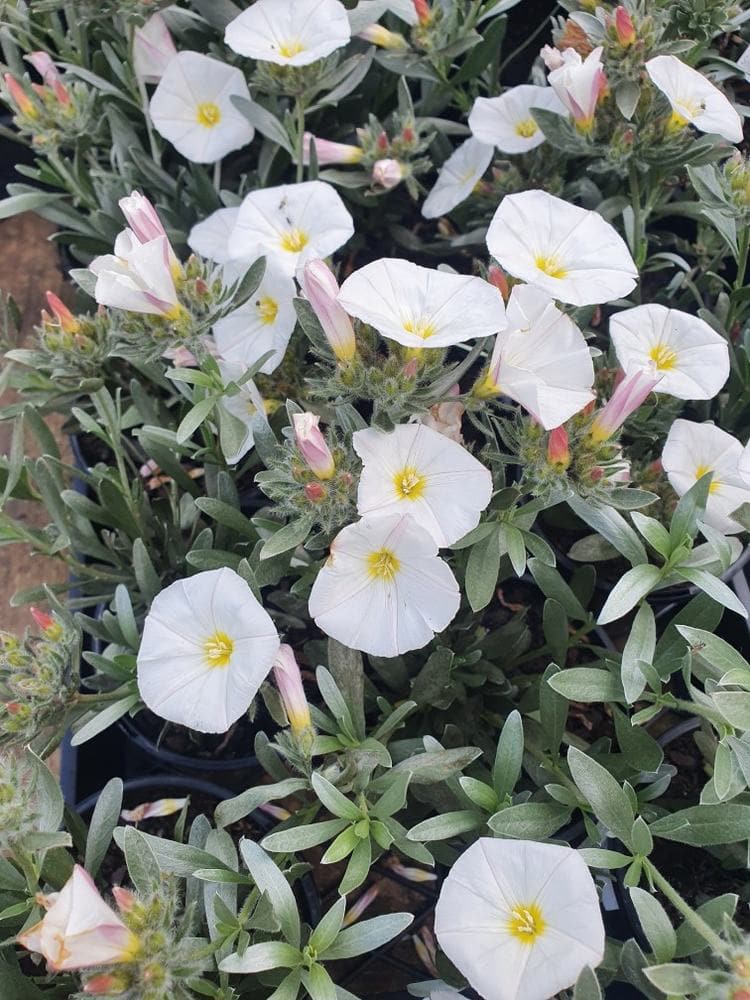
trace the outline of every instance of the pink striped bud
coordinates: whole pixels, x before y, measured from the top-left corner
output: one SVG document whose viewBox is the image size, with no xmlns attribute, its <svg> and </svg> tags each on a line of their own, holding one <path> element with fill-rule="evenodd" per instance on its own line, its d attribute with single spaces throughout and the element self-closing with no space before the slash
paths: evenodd
<svg viewBox="0 0 750 1000">
<path fill-rule="evenodd" d="M 381 131 L 377 139 L 376 143 L 378 150 L 382 151 L 386 151 L 389 147 L 389 141 L 387 135 L 384 131 Z"/>
<path fill-rule="evenodd" d="M 597 444 L 606 441 L 617 431 L 631 414 L 637 410 L 657 384 L 661 381 L 663 375 L 640 369 L 636 369 L 626 375 L 616 388 L 611 398 L 595 416 L 589 432 L 592 440 Z"/>
<path fill-rule="evenodd" d="M 329 344 L 339 362 L 348 363 L 354 358 L 356 351 L 356 344 L 353 326 L 349 317 L 337 300 L 339 287 L 332 272 L 322 260 L 314 259 L 306 263 L 299 279 L 304 294 L 314 310 Z"/>
<path fill-rule="evenodd" d="M 405 38 L 397 32 L 393 32 L 378 24 L 371 24 L 359 33 L 359 37 L 381 48 L 392 50 L 405 50 L 408 46 Z"/>
<path fill-rule="evenodd" d="M 432 12 L 429 6 L 428 0 L 413 0 L 413 5 L 420 25 L 425 26 L 429 24 L 432 18 Z"/>
<path fill-rule="evenodd" d="M 150 200 L 134 189 L 130 195 L 119 200 L 119 205 L 128 225 L 140 243 L 147 243 L 161 236 L 166 237 L 167 234 L 156 210 Z"/>
<path fill-rule="evenodd" d="M 333 456 L 318 425 L 320 418 L 309 412 L 293 414 L 293 425 L 296 445 L 302 457 L 309 468 L 319 479 L 327 480 L 333 477 L 335 470 L 335 465 Z"/>
<path fill-rule="evenodd" d="M 48 53 L 40 50 L 29 54 L 24 58 L 30 63 L 43 79 L 44 85 L 52 90 L 60 104 L 68 106 L 71 102 L 70 96 L 54 63 Z"/>
<path fill-rule="evenodd" d="M 510 293 L 507 278 L 503 270 L 497 265 L 493 264 L 488 268 L 487 279 L 489 283 L 494 285 L 501 293 L 503 300 L 507 302 Z"/>
<path fill-rule="evenodd" d="M 37 108 L 18 81 L 11 74 L 7 73 L 4 76 L 4 81 L 11 99 L 21 113 L 30 118 L 37 118 L 39 113 Z"/>
<path fill-rule="evenodd" d="M 346 912 L 342 923 L 342 927 L 347 927 L 352 925 L 362 916 L 379 895 L 379 886 L 376 884 L 371 886 L 361 894 L 353 904 Z"/>
<path fill-rule="evenodd" d="M 569 448 L 569 441 L 568 434 L 564 426 L 560 425 L 549 433 L 547 452 L 547 460 L 550 465 L 555 466 L 561 470 L 567 469 L 571 460 Z"/>
<path fill-rule="evenodd" d="M 72 334 L 79 332 L 80 328 L 80 323 L 68 308 L 56 294 L 48 290 L 46 293 L 46 297 L 48 304 L 54 315 L 60 327 L 64 332 Z"/>
<path fill-rule="evenodd" d="M 62 626 L 56 621 L 52 615 L 36 607 L 32 606 L 30 609 L 30 613 L 38 628 L 43 632 L 45 636 L 51 639 L 57 639 L 62 635 L 63 631 Z"/>
<path fill-rule="evenodd" d="M 97 975 L 88 980 L 83 988 L 83 992 L 90 995 L 107 996 L 117 996 L 122 994 L 129 988 L 130 984 L 129 978 L 121 974 L 116 974 L 107 973 Z"/>
<path fill-rule="evenodd" d="M 623 46 L 630 46 L 636 39 L 636 34 L 632 19 L 630 14 L 624 6 L 617 6 L 614 12 L 614 18 L 615 28 L 618 40 Z"/>
<path fill-rule="evenodd" d="M 386 189 L 391 189 L 397 186 L 404 178 L 404 169 L 402 165 L 398 160 L 391 158 L 377 160 L 373 165 L 372 176 L 374 182 Z"/>
<path fill-rule="evenodd" d="M 293 650 L 288 644 L 282 644 L 279 648 L 273 665 L 274 677 L 292 732 L 297 735 L 310 729 L 312 725 L 308 702 L 305 695 L 300 672 Z"/>
<path fill-rule="evenodd" d="M 327 491 L 319 482 L 311 482 L 306 484 L 305 484 L 303 492 L 307 500 L 308 500 L 312 503 L 320 503 L 327 497 Z"/>
<path fill-rule="evenodd" d="M 136 900 L 135 894 L 131 891 L 121 886 L 115 886 L 112 890 L 113 896 L 121 913 L 127 913 L 131 912 L 135 904 Z M 182 800 L 183 804 L 187 800 Z"/>
<path fill-rule="evenodd" d="M 317 137 L 306 131 L 303 137 L 303 161 L 305 165 L 309 165 L 310 157 L 310 142 L 314 144 L 318 164 L 322 166 L 333 164 L 354 164 L 362 160 L 363 150 L 358 146 L 331 141 Z"/>
<path fill-rule="evenodd" d="M 176 55 L 176 47 L 166 23 L 161 14 L 156 12 L 142 26 L 135 29 L 133 39 L 133 60 L 136 76 L 145 83 L 158 83 L 172 58 Z"/>
</svg>

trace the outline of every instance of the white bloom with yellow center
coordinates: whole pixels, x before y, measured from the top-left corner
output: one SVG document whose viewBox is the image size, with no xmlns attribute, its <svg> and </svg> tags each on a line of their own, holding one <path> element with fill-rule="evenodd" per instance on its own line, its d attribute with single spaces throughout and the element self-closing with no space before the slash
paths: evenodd
<svg viewBox="0 0 750 1000">
<path fill-rule="evenodd" d="M 546 1000 L 574 983 L 585 966 L 594 968 L 603 960 L 605 933 L 595 884 L 581 856 L 570 847 L 526 841 L 480 838 L 457 859 L 443 884 L 435 911 L 435 931 L 440 947 L 484 1000 Z"/>
<path fill-rule="evenodd" d="M 182 51 L 171 59 L 150 101 L 149 113 L 155 129 L 166 139 L 189 161 L 199 163 L 213 163 L 232 151 L 244 147 L 254 138 L 254 128 L 232 102 L 233 97 L 251 98 L 242 71 L 213 58 L 194 51 Z"/>
<path fill-rule="evenodd" d="M 494 145 L 500 151 L 507 154 L 517 154 L 524 153 L 538 146 L 545 141 L 545 135 L 533 117 L 533 109 L 540 108 L 567 117 L 567 111 L 559 98 L 551 87 L 532 85 L 520 85 L 510 88 L 498 97 L 476 99 L 468 119 L 469 126 L 474 136 L 483 143 Z"/>
<path fill-rule="evenodd" d="M 245 713 L 271 668 L 280 643 L 274 624 L 243 578 L 228 567 L 199 573 L 173 583 L 157 595 L 146 618 L 137 663 L 138 688 L 145 704 L 160 717 L 201 732 L 214 733 L 224 732 Z"/>
<path fill-rule="evenodd" d="M 628 295 L 637 284 L 638 271 L 625 243 L 613 227 L 597 212 L 583 209 L 541 190 L 531 190 L 503 197 L 487 232 L 487 248 L 504 269 L 514 276 L 541 288 L 560 301 L 578 306 L 603 303 Z"/>
<path fill-rule="evenodd" d="M 728 98 L 701 73 L 670 54 L 653 57 L 645 63 L 645 68 L 654 86 L 664 94 L 672 107 L 671 128 L 678 129 L 691 124 L 701 132 L 720 135 L 732 143 L 739 143 L 743 137 L 742 120 Z"/>
<path fill-rule="evenodd" d="M 371 325 L 385 337 L 408 347 L 419 348 L 440 348 L 466 341 L 495 334 L 506 326 L 505 310 L 501 295 L 495 287 L 480 278 L 423 267 L 402 259 L 380 259 L 364 266 L 345 279 L 338 297 L 339 302 L 348 313 Z"/>
<path fill-rule="evenodd" d="M 437 555 L 438 547 L 431 535 L 410 516 L 397 514 L 380 517 L 367 517 L 342 529 L 331 544 L 329 557 L 314 582 L 309 600 L 309 612 L 323 632 L 349 647 L 379 656 L 392 657 L 424 646 L 453 619 L 460 605 L 459 586 L 449 566 Z"/>
<path fill-rule="evenodd" d="M 594 371 L 590 353 L 583 334 L 570 317 L 561 311 L 544 291 L 529 285 L 517 285 L 512 289 L 507 308 L 508 328 L 497 335 L 485 383 L 479 387 L 479 395 L 506 394 L 525 408 L 548 431 L 561 425 L 596 397 L 593 391 Z"/>
<path fill-rule="evenodd" d="M 269 62 L 284 66 L 305 66 L 320 60 L 348 43 L 352 35 L 346 10 L 340 0 L 257 0 L 252 6 L 245 10 L 227 25 L 224 40 L 233 51 L 262 62 Z"/>
<path fill-rule="evenodd" d="M 241 204 L 235 224 L 228 241 L 229 259 L 250 260 L 265 255 L 290 277 L 310 258 L 325 258 L 346 243 L 354 233 L 353 220 L 337 192 L 329 184 L 316 180 L 253 191 L 247 195 Z"/>
<path fill-rule="evenodd" d="M 445 214 L 469 197 L 487 169 L 493 157 L 493 147 L 471 137 L 461 144 L 441 167 L 437 180 L 422 206 L 422 215 L 427 219 L 436 218 Z"/>
<path fill-rule="evenodd" d="M 750 502 L 750 484 L 742 477 L 743 446 L 736 438 L 711 423 L 700 423 L 677 418 L 670 429 L 662 454 L 662 465 L 675 492 L 681 496 L 706 474 L 713 473 L 705 514 L 705 523 L 726 534 L 733 534 L 743 530 L 742 526 L 729 516 L 744 503 Z"/>
<path fill-rule="evenodd" d="M 389 433 L 371 427 L 354 433 L 351 443 L 364 464 L 358 490 L 358 513 L 364 517 L 394 513 L 410 514 L 430 533 L 439 547 L 448 547 L 476 526 L 492 495 L 492 477 L 490 471 L 463 447 L 423 424 L 413 423 L 399 426 Z"/>
<path fill-rule="evenodd" d="M 175 266 L 173 252 L 166 236 L 161 236 L 141 244 L 131 229 L 126 229 L 117 236 L 114 247 L 114 254 L 107 254 L 97 257 L 90 263 L 89 270 L 97 276 L 94 297 L 98 304 L 133 312 L 158 315 L 172 321 L 177 319 L 184 313 L 175 288 Z"/>
<path fill-rule="evenodd" d="M 194 225 L 190 231 L 187 241 L 191 250 L 203 257 L 219 264 L 225 264 L 230 260 L 228 244 L 229 238 L 237 220 L 239 212 L 239 206 L 219 208 Z"/>
<path fill-rule="evenodd" d="M 714 398 L 724 385 L 730 373 L 729 351 L 726 340 L 699 317 L 657 304 L 648 304 L 623 311 L 610 318 L 610 334 L 618 360 L 624 370 L 631 371 L 633 367 L 656 370 L 662 377 L 655 389 L 656 393 L 665 393 L 680 399 L 693 400 L 706 400 Z"/>
</svg>

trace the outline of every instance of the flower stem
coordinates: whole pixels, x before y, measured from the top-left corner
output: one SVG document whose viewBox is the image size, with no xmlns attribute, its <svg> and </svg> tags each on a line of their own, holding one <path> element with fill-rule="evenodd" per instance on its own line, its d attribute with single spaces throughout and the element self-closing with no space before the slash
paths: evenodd
<svg viewBox="0 0 750 1000">
<path fill-rule="evenodd" d="M 633 247 L 636 266 L 640 270 L 644 263 L 647 253 L 647 244 L 645 238 L 645 220 L 642 213 L 640 181 L 637 166 L 631 162 L 629 169 L 629 176 L 631 196 L 631 201 L 633 212 Z"/>
<path fill-rule="evenodd" d="M 303 182 L 304 176 L 304 144 L 305 122 L 305 103 L 299 95 L 296 100 L 297 136 L 297 144 L 296 151 L 297 155 L 296 176 L 297 183 Z"/>
<path fill-rule="evenodd" d="M 723 954 L 726 949 L 724 941 L 708 924 L 686 901 L 663 875 L 657 869 L 650 860 L 644 860 L 644 866 L 648 875 L 653 883 L 682 915 L 685 919 L 716 953 Z"/>
<path fill-rule="evenodd" d="M 138 74 L 134 73 L 143 116 L 148 138 L 151 155 L 154 162 L 159 165 L 161 161 L 161 155 L 156 141 L 151 122 L 149 111 L 149 101 L 145 84 Z M 134 53 L 135 31 L 135 26 L 131 23 L 129 30 L 129 46 L 131 67 L 135 65 Z"/>
</svg>

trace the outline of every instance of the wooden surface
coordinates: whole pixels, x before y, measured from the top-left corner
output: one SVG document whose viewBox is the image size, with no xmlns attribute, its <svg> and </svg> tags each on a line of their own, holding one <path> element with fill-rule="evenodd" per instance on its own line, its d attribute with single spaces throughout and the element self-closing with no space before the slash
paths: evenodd
<svg viewBox="0 0 750 1000">
<path fill-rule="evenodd" d="M 33 328 L 39 319 L 46 289 L 62 295 L 63 279 L 57 264 L 57 250 L 48 238 L 56 227 L 29 213 L 0 222 L 0 290 L 13 296 L 23 315 L 22 344 L 32 342 L 35 336 Z M 0 550 L 0 627 L 19 634 L 30 622 L 28 607 L 11 608 L 11 596 L 20 589 L 44 582 L 56 582 L 66 579 L 66 568 L 59 561 L 33 556 L 26 545 L 5 545 Z M 11 501 L 7 506 L 8 512 L 36 526 L 48 523 L 45 512 L 33 504 Z M 0 453 L 7 455 L 11 438 L 12 427 L 10 423 L 0 423 Z M 59 432 L 61 419 L 49 418 L 48 423 Z M 7 404 L 14 397 L 9 393 L 0 398 L 0 403 Z"/>
</svg>

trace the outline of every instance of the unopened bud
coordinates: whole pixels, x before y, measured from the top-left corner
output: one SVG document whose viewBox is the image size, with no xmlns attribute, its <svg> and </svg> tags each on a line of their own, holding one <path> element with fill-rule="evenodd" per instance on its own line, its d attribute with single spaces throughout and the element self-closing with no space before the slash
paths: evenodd
<svg viewBox="0 0 750 1000">
<path fill-rule="evenodd" d="M 49 614 L 33 606 L 30 609 L 31 615 L 38 628 L 43 632 L 45 636 L 51 639 L 58 639 L 62 634 L 63 630 L 61 625 Z"/>
<path fill-rule="evenodd" d="M 108 973 L 97 975 L 87 981 L 82 992 L 92 995 L 93 994 L 103 996 L 117 996 L 129 989 L 130 983 L 125 975 L 118 973 Z"/>
<path fill-rule="evenodd" d="M 121 886 L 115 886 L 111 891 L 121 913 L 128 913 L 132 910 L 136 900 L 135 894 L 131 891 Z"/>
<path fill-rule="evenodd" d="M 274 678 L 292 731 L 296 736 L 310 729 L 312 724 L 309 707 L 305 694 L 299 668 L 292 648 L 286 644 L 281 644 L 273 664 Z"/>
<path fill-rule="evenodd" d="M 493 264 L 488 269 L 487 278 L 488 282 L 496 287 L 500 292 L 504 300 L 507 301 L 509 297 L 509 287 L 506 275 L 502 269 L 498 266 Z"/>
<path fill-rule="evenodd" d="M 293 425 L 296 445 L 302 457 L 311 471 L 320 479 L 327 480 L 334 476 L 335 466 L 333 456 L 322 433 L 319 428 L 319 417 L 309 412 L 293 414 Z"/>
<path fill-rule="evenodd" d="M 386 189 L 391 189 L 397 186 L 402 180 L 404 176 L 404 169 L 402 164 L 398 160 L 391 158 L 377 160 L 373 166 L 372 177 L 374 182 Z"/>
<path fill-rule="evenodd" d="M 56 294 L 48 290 L 46 293 L 47 302 L 62 330 L 67 333 L 74 334 L 80 332 L 80 323 L 68 308 Z"/>
<path fill-rule="evenodd" d="M 358 34 L 360 38 L 382 48 L 392 50 L 405 50 L 408 46 L 405 38 L 401 34 L 391 31 L 380 25 L 375 23 L 368 26 Z"/>
<path fill-rule="evenodd" d="M 617 6 L 614 12 L 614 18 L 615 28 L 618 40 L 622 46 L 630 46 L 636 39 L 636 33 L 630 13 L 622 6 Z"/>
<path fill-rule="evenodd" d="M 380 151 L 386 151 L 389 147 L 389 141 L 387 136 L 385 132 L 381 131 L 376 141 L 377 147 Z"/>
<path fill-rule="evenodd" d="M 403 373 L 404 377 L 411 379 L 415 378 L 419 371 L 419 358 L 416 355 L 407 361 L 403 368 Z"/>
<path fill-rule="evenodd" d="M 407 143 L 411 143 L 415 141 L 415 133 L 412 127 L 406 126 L 402 131 L 402 137 L 403 141 Z"/>
<path fill-rule="evenodd" d="M 319 483 L 307 483 L 304 487 L 304 492 L 306 499 L 313 503 L 318 503 L 325 499 L 327 492 L 323 486 Z"/>
<path fill-rule="evenodd" d="M 425 26 L 431 22 L 432 17 L 432 13 L 429 6 L 428 0 L 413 0 L 413 5 L 420 25 Z"/>
<path fill-rule="evenodd" d="M 320 323 L 327 340 L 337 360 L 345 364 L 353 360 L 356 353 L 356 344 L 354 330 L 349 316 L 337 300 L 339 287 L 333 274 L 324 261 L 317 259 L 308 261 L 298 279 L 305 296 L 310 303 Z"/>
<path fill-rule="evenodd" d="M 9 72 L 4 75 L 4 81 L 13 102 L 21 113 L 30 118 L 37 118 L 39 113 L 37 108 L 31 100 L 21 85 Z"/>
<path fill-rule="evenodd" d="M 567 469 L 570 464 L 569 438 L 566 430 L 564 426 L 559 426 L 551 431 L 548 438 L 547 455 L 547 459 L 549 464 L 556 467 L 561 470 Z"/>
</svg>

